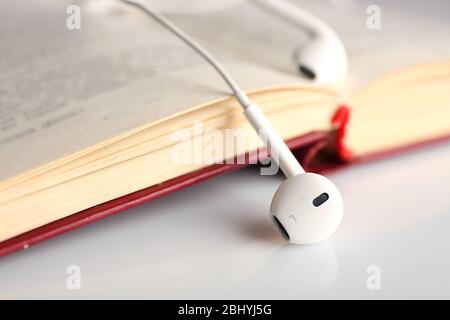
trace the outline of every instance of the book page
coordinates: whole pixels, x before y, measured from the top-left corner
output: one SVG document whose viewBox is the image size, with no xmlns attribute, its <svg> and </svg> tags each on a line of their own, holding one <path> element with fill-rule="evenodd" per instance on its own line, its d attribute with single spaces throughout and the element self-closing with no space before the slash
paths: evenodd
<svg viewBox="0 0 450 320">
<path fill-rule="evenodd" d="M 379 0 L 375 1 L 367 0 L 337 0 L 328 2 L 328 8 L 317 3 L 308 7 L 313 12 L 321 17 L 333 27 L 341 38 L 347 50 L 349 58 L 349 72 L 342 91 L 349 95 L 354 93 L 372 81 L 385 75 L 418 64 L 450 58 L 450 21 L 447 16 L 450 11 L 450 2 L 445 0 L 414 1 L 408 0 Z M 379 24 L 377 29 L 372 19 L 377 17 L 375 10 L 379 11 Z"/>
<path fill-rule="evenodd" d="M 445 0 L 416 1 L 404 0 L 391 1 L 387 0 L 360 0 L 356 1 L 348 0 L 321 1 L 307 0 L 291 0 L 291 2 L 319 17 L 333 29 L 342 40 L 348 55 L 349 68 L 347 79 L 337 87 L 345 94 L 350 95 L 372 81 L 387 74 L 421 63 L 450 58 L 450 21 L 447 16 L 450 11 L 450 2 Z M 279 70 L 287 74 L 296 74 L 296 66 L 292 63 L 294 52 L 308 43 L 309 39 L 304 28 L 269 12 L 255 1 L 249 1 L 228 12 L 233 14 L 208 14 L 209 18 L 199 19 L 192 16 L 178 16 L 177 22 L 200 38 L 206 39 L 211 43 L 223 46 L 222 50 L 234 52 L 242 59 L 247 59 L 270 68 Z M 226 23 L 230 17 L 234 23 Z M 379 21 L 378 25 L 374 23 L 377 17 Z M 203 28 L 197 27 L 203 24 Z"/>
<path fill-rule="evenodd" d="M 77 1 L 81 8 L 80 30 L 69 30 L 66 26 L 67 8 L 74 1 L 52 1 L 30 0 L 25 3 L 13 0 L 0 1 L 0 79 L 0 179 L 4 179 L 87 147 L 139 126 L 162 118 L 183 110 L 230 94 L 230 90 L 214 69 L 185 44 L 139 11 L 122 5 L 113 10 L 94 10 L 91 1 Z M 248 18 L 264 21 L 269 14 L 263 11 L 253 16 L 253 4 L 246 3 L 243 10 L 238 6 L 204 15 L 173 16 L 173 20 L 187 25 L 186 30 L 195 35 L 222 61 L 244 89 L 253 89 L 267 86 L 302 82 L 293 69 L 289 73 L 289 51 L 282 47 L 279 40 L 267 41 L 272 38 L 254 25 Z M 256 58 L 250 53 L 259 51 L 254 44 L 263 41 L 265 50 Z M 208 39 L 215 35 L 225 40 L 222 45 Z M 279 20 L 280 28 L 296 32 Z M 243 16 L 248 16 L 245 21 L 243 31 L 239 26 Z M 236 49 L 240 43 L 247 43 L 241 51 Z M 209 27 L 207 35 L 203 31 L 206 23 Z M 284 56 L 279 57 L 277 52 L 285 52 Z M 287 34 L 283 43 L 289 43 Z M 236 45 L 228 47 L 231 40 Z M 276 62 L 269 62 L 269 56 Z M 234 16 L 238 11 L 242 16 Z"/>
<path fill-rule="evenodd" d="M 95 0 L 87 1 L 2 0 L 0 7 L 0 181 L 82 149 L 134 128 L 209 101 L 229 95 L 230 91 L 214 69 L 182 42 L 139 11 L 118 4 L 110 10 L 99 10 Z M 381 28 L 373 30 L 367 27 L 369 1 L 295 1 L 294 2 L 326 21 L 341 36 L 349 56 L 349 74 L 341 89 L 343 93 L 349 94 L 383 74 L 420 62 L 430 61 L 450 56 L 448 1 L 432 0 L 433 4 L 407 1 L 376 1 L 381 13 Z M 167 15 L 177 24 L 195 37 L 223 62 L 245 90 L 269 86 L 308 82 L 297 74 L 293 58 L 293 52 L 309 41 L 307 30 L 288 22 L 252 1 L 235 1 L 219 9 L 196 13 L 173 10 Z M 67 8 L 74 3 L 81 7 L 81 29 L 67 29 Z M 161 0 L 147 1 L 155 4 L 168 3 Z"/>
</svg>

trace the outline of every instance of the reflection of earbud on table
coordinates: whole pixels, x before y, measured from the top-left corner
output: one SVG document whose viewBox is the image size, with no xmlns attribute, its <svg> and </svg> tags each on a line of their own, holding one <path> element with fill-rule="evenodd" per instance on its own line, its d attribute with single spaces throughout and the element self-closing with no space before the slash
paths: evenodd
<svg viewBox="0 0 450 320">
<path fill-rule="evenodd" d="M 339 272 L 339 261 L 333 247 L 328 243 L 322 243 L 315 246 L 308 246 L 300 248 L 287 244 L 279 248 L 269 255 L 265 261 L 259 261 L 258 269 L 255 269 L 252 274 L 242 281 L 242 284 L 237 288 L 239 292 L 246 292 L 246 295 L 240 296 L 240 298 L 267 299 L 287 299 L 294 296 L 298 299 L 314 296 L 326 291 L 334 285 Z M 270 287 L 270 291 L 265 289 Z"/>
<path fill-rule="evenodd" d="M 310 42 L 300 48 L 295 52 L 294 59 L 298 69 L 303 75 L 320 83 L 327 83 L 338 82 L 344 79 L 346 75 L 348 66 L 348 60 L 346 51 L 336 32 L 332 29 L 324 22 L 315 16 L 299 7 L 284 0 L 257 0 L 257 3 L 287 19 L 291 22 L 307 29 L 312 38 Z"/>
</svg>

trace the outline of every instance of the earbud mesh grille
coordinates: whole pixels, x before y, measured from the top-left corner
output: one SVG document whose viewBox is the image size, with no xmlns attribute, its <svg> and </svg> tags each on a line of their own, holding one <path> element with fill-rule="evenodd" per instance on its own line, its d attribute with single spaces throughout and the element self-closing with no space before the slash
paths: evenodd
<svg viewBox="0 0 450 320">
<path fill-rule="evenodd" d="M 280 232 L 284 239 L 288 240 L 289 242 L 290 238 L 290 237 L 286 230 L 279 220 L 278 220 L 276 216 L 272 216 L 272 220 L 277 230 Z"/>
</svg>

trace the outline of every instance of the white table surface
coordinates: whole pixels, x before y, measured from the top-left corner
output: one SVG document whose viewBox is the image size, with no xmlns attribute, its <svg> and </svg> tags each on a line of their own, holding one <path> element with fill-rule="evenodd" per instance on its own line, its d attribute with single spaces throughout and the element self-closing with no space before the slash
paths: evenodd
<svg viewBox="0 0 450 320">
<path fill-rule="evenodd" d="M 336 234 L 327 241 L 318 245 L 304 246 L 287 245 L 273 228 L 267 214 L 272 195 L 281 181 L 281 177 L 260 176 L 255 168 L 246 169 L 216 178 L 151 202 L 45 242 L 0 260 L 0 298 L 205 298 L 251 298 L 293 298 L 450 298 L 450 143 L 442 143 L 385 160 L 355 166 L 330 175 L 343 193 L 346 209 L 343 224 Z M 66 286 L 67 275 L 66 270 L 69 265 L 78 265 L 81 271 L 81 290 L 69 290 Z M 367 267 L 376 264 L 381 270 L 381 290 L 368 290 L 366 283 L 368 276 Z"/>
</svg>

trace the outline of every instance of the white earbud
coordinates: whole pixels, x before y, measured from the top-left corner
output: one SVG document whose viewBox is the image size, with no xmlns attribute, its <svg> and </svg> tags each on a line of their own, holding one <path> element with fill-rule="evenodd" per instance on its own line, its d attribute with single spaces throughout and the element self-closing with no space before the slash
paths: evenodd
<svg viewBox="0 0 450 320">
<path fill-rule="evenodd" d="M 308 30 L 312 37 L 311 41 L 297 50 L 294 56 L 294 61 L 298 69 L 303 75 L 320 83 L 331 83 L 338 82 L 344 79 L 347 73 L 348 65 L 348 61 L 347 54 L 342 42 L 339 38 L 335 31 L 324 22 L 312 14 L 289 2 L 284 0 L 257 0 L 258 3 Z"/>
<path fill-rule="evenodd" d="M 164 26 L 181 39 L 203 57 L 206 61 L 212 65 L 229 86 L 244 110 L 244 114 L 254 128 L 261 136 L 262 140 L 266 142 L 272 158 L 279 166 L 287 178 L 278 189 L 272 201 L 270 213 L 274 224 L 286 239 L 293 243 L 304 244 L 314 243 L 325 239 L 332 235 L 338 227 L 343 217 L 343 202 L 339 191 L 331 181 L 321 175 L 310 173 L 306 173 L 278 133 L 264 114 L 257 104 L 251 102 L 248 96 L 242 90 L 218 60 L 196 41 L 161 14 L 137 2 L 129 0 L 119 0 L 122 2 L 138 8 Z"/>
<path fill-rule="evenodd" d="M 276 161 L 287 178 L 277 190 L 271 204 L 270 213 L 275 226 L 285 239 L 295 244 L 309 244 L 321 241 L 332 235 L 338 229 L 343 217 L 343 200 L 336 186 L 328 179 L 320 175 L 312 173 L 306 173 L 287 146 L 260 109 L 256 104 L 251 104 L 245 108 L 244 114 L 252 125 L 260 134 L 262 140 L 267 142 L 267 146 L 271 154 L 272 160 Z"/>
<path fill-rule="evenodd" d="M 278 189 L 272 201 L 270 211 L 273 222 L 284 238 L 293 243 L 302 244 L 309 244 L 321 241 L 329 237 L 336 231 L 342 220 L 343 216 L 343 203 L 341 195 L 335 185 L 328 179 L 320 175 L 312 173 L 305 173 L 287 179 Z"/>
</svg>

